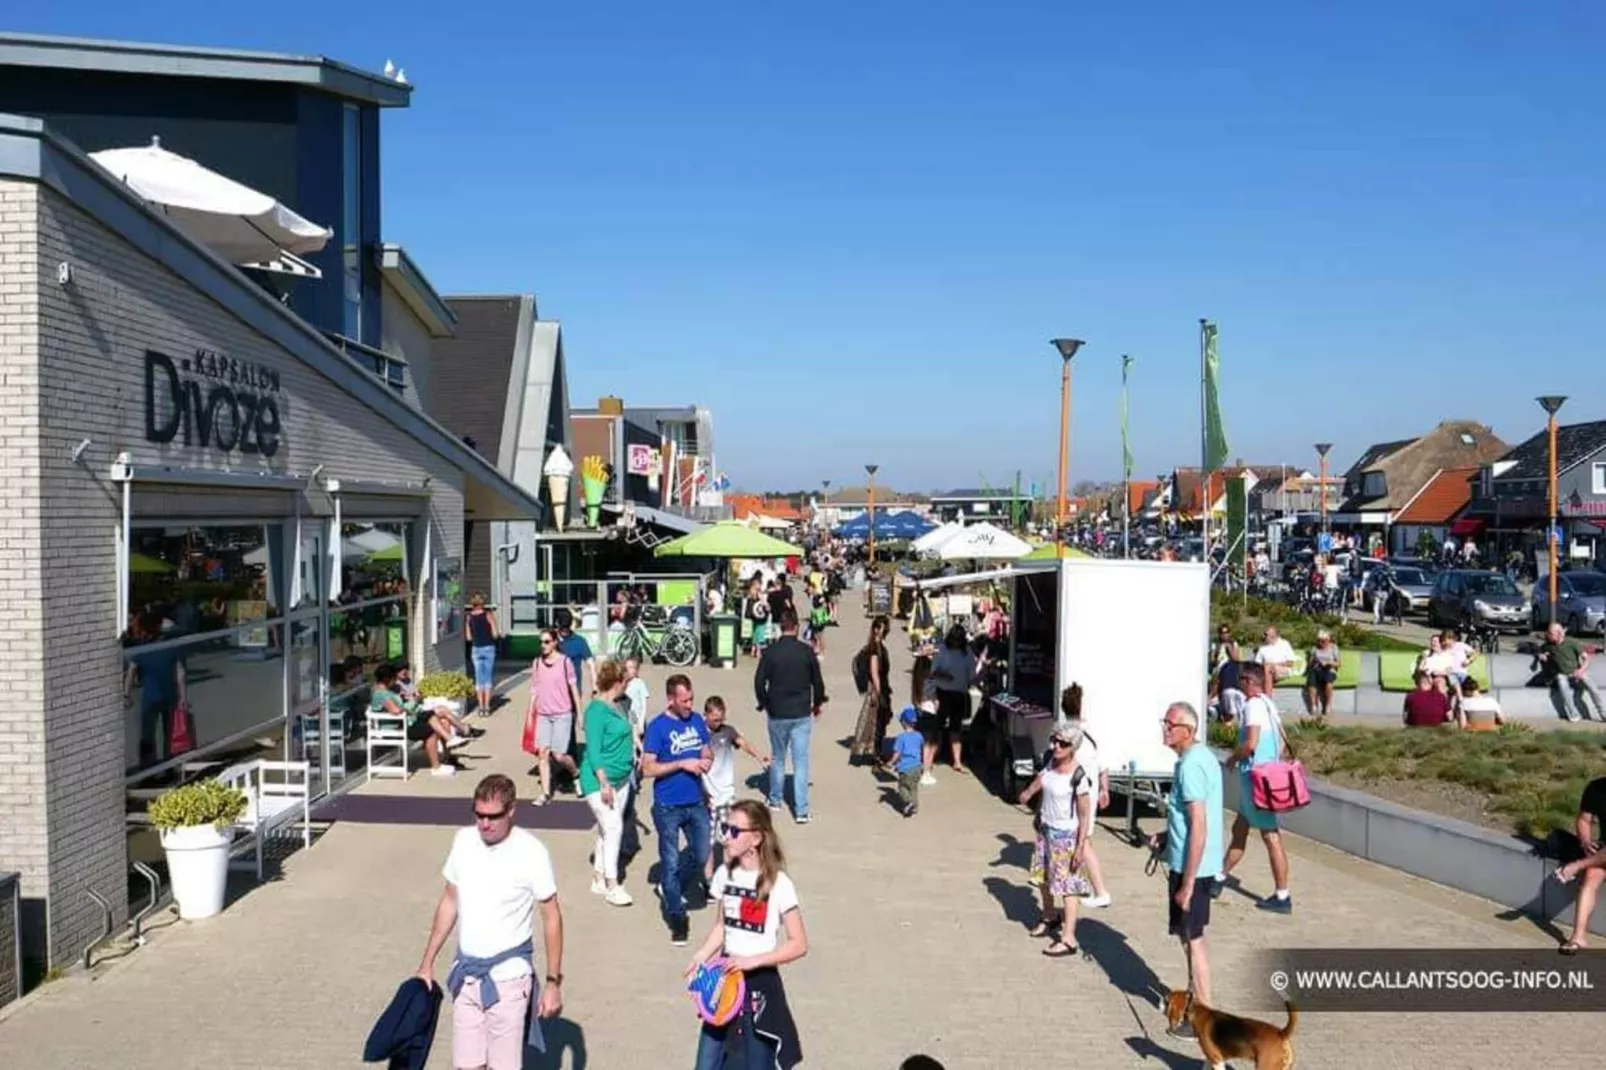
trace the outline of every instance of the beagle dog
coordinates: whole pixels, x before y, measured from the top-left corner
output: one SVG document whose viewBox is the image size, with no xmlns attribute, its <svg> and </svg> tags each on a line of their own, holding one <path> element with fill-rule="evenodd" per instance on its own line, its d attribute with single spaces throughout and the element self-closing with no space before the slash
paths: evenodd
<svg viewBox="0 0 1606 1070">
<path fill-rule="evenodd" d="M 1281 1030 L 1268 1023 L 1218 1011 L 1196 1001 L 1191 991 L 1170 991 L 1165 1002 L 1166 1016 L 1170 1028 L 1174 1032 L 1185 1020 L 1192 1026 L 1207 1064 L 1214 1070 L 1222 1070 L 1228 1059 L 1253 1059 L 1256 1070 L 1289 1070 L 1294 1064 L 1295 1055 L 1292 1040 L 1298 1019 L 1297 1007 L 1285 1000 L 1288 1018 L 1287 1024 Z"/>
</svg>

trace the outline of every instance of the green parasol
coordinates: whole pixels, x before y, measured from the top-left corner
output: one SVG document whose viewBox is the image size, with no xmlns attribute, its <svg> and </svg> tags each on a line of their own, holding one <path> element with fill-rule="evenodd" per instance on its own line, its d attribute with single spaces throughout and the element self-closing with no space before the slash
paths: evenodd
<svg viewBox="0 0 1606 1070">
<path fill-rule="evenodd" d="M 720 522 L 657 547 L 654 556 L 665 557 L 673 556 L 717 558 L 769 558 L 802 556 L 802 550 L 788 543 L 768 535 L 741 522 L 732 520 Z"/>
<path fill-rule="evenodd" d="M 162 574 L 174 572 L 174 567 L 159 559 L 147 554 L 135 551 L 129 555 L 129 572 L 139 574 Z"/>
<path fill-rule="evenodd" d="M 391 545 L 369 554 L 366 559 L 367 561 L 383 563 L 401 563 L 403 558 L 403 544 L 398 541 Z"/>
</svg>

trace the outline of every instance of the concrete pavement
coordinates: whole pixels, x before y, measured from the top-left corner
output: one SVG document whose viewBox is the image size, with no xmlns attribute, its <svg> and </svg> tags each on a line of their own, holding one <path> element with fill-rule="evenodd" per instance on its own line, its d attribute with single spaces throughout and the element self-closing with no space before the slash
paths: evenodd
<svg viewBox="0 0 1606 1070">
<path fill-rule="evenodd" d="M 1185 982 L 1180 951 L 1166 934 L 1163 878 L 1144 874 L 1145 852 L 1128 848 L 1103 828 L 1096 837 L 1115 902 L 1109 909 L 1083 912 L 1080 960 L 1046 960 L 1023 931 L 1036 909 L 1025 879 L 1031 821 L 966 777 L 939 768 L 939 786 L 924 791 L 920 817 L 907 822 L 879 802 L 881 789 L 869 771 L 849 768 L 842 745 L 857 712 L 848 665 L 863 626 L 856 619 L 832 633 L 826 680 L 834 695 L 814 740 L 814 822 L 801 828 L 782 815 L 779 828 L 811 937 L 811 954 L 786 972 L 810 1067 L 892 1070 L 911 1052 L 927 1051 L 955 1070 L 1073 1061 L 1082 1067 L 1200 1066 L 1195 1043 L 1168 1037 L 1148 990 Z M 370 1023 L 418 959 L 452 827 L 341 824 L 286 860 L 280 877 L 250 891 L 208 923 L 166 923 L 146 947 L 109 966 L 52 982 L 0 1020 L 0 1060 L 47 1070 L 115 1066 L 122 1070 L 356 1065 Z M 588 833 L 545 832 L 558 869 L 567 932 L 565 1016 L 553 1031 L 559 1066 L 598 1069 L 691 1066 L 697 1027 L 678 980 L 689 950 L 670 946 L 644 878 L 656 842 L 649 838 L 628 879 L 638 905 L 620 911 L 588 895 Z M 1239 1010 L 1255 1005 L 1250 950 L 1265 947 L 1546 947 L 1551 941 L 1527 922 L 1499 922 L 1493 905 L 1307 843 L 1293 844 L 1297 914 L 1267 918 L 1234 892 L 1218 901 L 1211 936 L 1217 1002 Z M 1358 1016 L 1306 1014 L 1296 1040 L 1302 1066 L 1502 1067 L 1526 1053 L 1565 1061 L 1594 1053 L 1593 1030 L 1556 1015 L 1399 1014 Z M 522 692 L 492 720 L 467 777 L 376 783 L 363 791 L 461 797 L 465 824 L 475 775 L 500 769 L 531 785 L 517 741 Z M 751 662 L 733 670 L 693 672 L 698 699 L 722 693 L 737 725 L 768 746 L 751 701 Z M 1254 893 L 1270 888 L 1262 851 L 1255 845 L 1241 872 Z M 449 1025 L 443 1024 L 430 1067 L 447 1067 Z M 713 919 L 706 909 L 694 915 L 694 939 Z M 648 678 L 658 699 L 667 670 L 655 668 Z"/>
</svg>

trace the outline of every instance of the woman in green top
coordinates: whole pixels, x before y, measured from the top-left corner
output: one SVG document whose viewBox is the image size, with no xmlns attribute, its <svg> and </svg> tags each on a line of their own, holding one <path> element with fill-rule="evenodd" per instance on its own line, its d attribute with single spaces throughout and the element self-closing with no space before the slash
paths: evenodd
<svg viewBox="0 0 1606 1070">
<path fill-rule="evenodd" d="M 628 799 L 635 756 L 635 739 L 632 723 L 617 705 L 624 688 L 624 672 L 618 660 L 607 660 L 596 670 L 596 693 L 583 715 L 585 743 L 579 768 L 580 788 L 597 821 L 593 858 L 594 872 L 591 891 L 604 897 L 608 904 L 628 907 L 634 900 L 618 882 L 618 863 L 624 828 L 623 817 Z"/>
<path fill-rule="evenodd" d="M 402 699 L 396 682 L 397 672 L 394 665 L 386 663 L 375 670 L 375 682 L 369 708 L 371 713 L 383 713 L 406 718 L 408 740 L 422 743 L 432 774 L 438 776 L 452 776 L 456 767 L 442 758 L 454 741 L 451 725 L 443 717 L 433 711 L 424 711 Z"/>
</svg>

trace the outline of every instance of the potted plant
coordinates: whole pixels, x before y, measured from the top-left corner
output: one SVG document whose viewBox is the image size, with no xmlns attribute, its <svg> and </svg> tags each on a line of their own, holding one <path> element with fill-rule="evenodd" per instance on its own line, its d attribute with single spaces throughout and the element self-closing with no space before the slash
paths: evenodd
<svg viewBox="0 0 1606 1070">
<path fill-rule="evenodd" d="M 220 913 L 226 891 L 229 851 L 236 825 L 248 807 L 246 793 L 210 778 L 174 788 L 155 799 L 147 812 L 152 826 L 158 830 L 167 860 L 169 877 L 181 919 L 193 921 Z"/>
<path fill-rule="evenodd" d="M 418 681 L 417 687 L 421 705 L 427 708 L 443 704 L 455 714 L 460 714 L 467 708 L 467 704 L 476 694 L 473 680 L 462 672 L 447 671 L 427 674 Z"/>
</svg>

